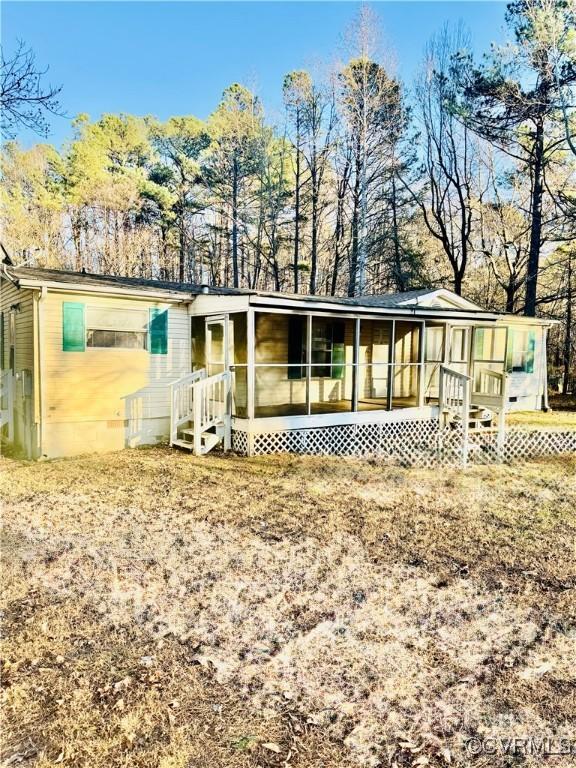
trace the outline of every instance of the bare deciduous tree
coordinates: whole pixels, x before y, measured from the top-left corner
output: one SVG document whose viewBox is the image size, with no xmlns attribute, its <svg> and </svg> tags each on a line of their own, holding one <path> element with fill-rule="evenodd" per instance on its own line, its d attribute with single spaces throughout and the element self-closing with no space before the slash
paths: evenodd
<svg viewBox="0 0 576 768">
<path fill-rule="evenodd" d="M 63 116 L 58 98 L 62 88 L 49 85 L 44 85 L 43 81 L 48 69 L 41 69 L 37 66 L 34 52 L 20 40 L 14 53 L 6 58 L 3 48 L 0 54 L 0 107 L 1 111 L 0 128 L 5 138 L 13 138 L 19 128 L 26 128 L 46 137 L 49 132 L 49 125 L 46 118 L 47 114 Z"/>
<path fill-rule="evenodd" d="M 456 86 L 451 75 L 451 62 L 454 54 L 467 45 L 466 35 L 460 26 L 454 32 L 446 26 L 442 32 L 431 40 L 426 51 L 425 67 L 416 87 L 417 114 L 421 124 L 423 139 L 423 167 L 425 178 L 425 188 L 419 192 L 412 190 L 414 198 L 420 207 L 425 225 L 432 236 L 439 241 L 452 269 L 454 289 L 460 295 L 472 247 L 473 208 L 474 204 L 473 187 L 477 169 L 477 149 L 473 134 L 466 126 L 461 124 L 449 107 L 455 96 Z"/>
</svg>

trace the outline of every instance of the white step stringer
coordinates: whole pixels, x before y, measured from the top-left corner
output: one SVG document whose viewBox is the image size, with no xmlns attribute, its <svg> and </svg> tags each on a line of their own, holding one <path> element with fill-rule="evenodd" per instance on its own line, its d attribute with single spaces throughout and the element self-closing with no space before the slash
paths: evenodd
<svg viewBox="0 0 576 768">
<path fill-rule="evenodd" d="M 231 448 L 231 375 L 228 370 L 208 377 L 205 368 L 182 377 L 171 385 L 170 406 L 170 445 L 192 451 L 196 455 L 204 455 L 221 443 L 225 451 Z"/>
</svg>

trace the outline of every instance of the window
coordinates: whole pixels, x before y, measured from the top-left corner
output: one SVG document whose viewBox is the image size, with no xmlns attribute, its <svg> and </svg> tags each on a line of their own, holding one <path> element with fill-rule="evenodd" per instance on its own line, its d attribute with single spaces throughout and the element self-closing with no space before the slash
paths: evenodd
<svg viewBox="0 0 576 768">
<path fill-rule="evenodd" d="M 444 328 L 440 327 L 428 326 L 426 329 L 426 362 L 443 362 L 444 344 Z"/>
<path fill-rule="evenodd" d="M 148 313 L 146 311 L 126 309 L 99 307 L 87 307 L 86 314 L 86 345 L 90 348 L 115 348 L 145 350 L 147 346 Z"/>
<path fill-rule="evenodd" d="M 122 331 L 98 329 L 89 329 L 87 336 L 87 346 L 94 348 L 114 348 L 137 349 L 146 349 L 146 332 Z"/>
<path fill-rule="evenodd" d="M 534 373 L 534 361 L 536 341 L 536 335 L 534 330 L 529 330 L 509 329 L 506 367 L 508 372 Z"/>
<path fill-rule="evenodd" d="M 288 318 L 288 379 L 293 380 L 301 379 L 305 377 L 305 369 L 301 364 L 306 364 L 306 343 L 307 321 L 306 316 L 300 315 L 289 315 Z"/>
<path fill-rule="evenodd" d="M 313 378 L 324 378 L 341 379 L 344 375 L 345 354 L 344 341 L 344 322 L 314 317 L 312 321 L 312 336 L 311 359 L 312 369 L 311 374 Z"/>
<path fill-rule="evenodd" d="M 469 329 L 465 328 L 454 328 L 452 331 L 452 340 L 450 357 L 450 361 L 456 363 L 468 363 L 468 337 Z"/>
<path fill-rule="evenodd" d="M 474 358 L 476 361 L 497 362 L 503 362 L 505 358 L 506 334 L 506 329 L 502 328 L 490 328 L 476 328 L 474 336 Z"/>
<path fill-rule="evenodd" d="M 506 356 L 506 338 L 507 332 L 505 328 L 485 327 L 476 327 L 474 331 L 473 352 L 473 371 L 474 387 L 476 392 L 485 392 L 485 373 L 491 371 L 500 373 L 504 371 Z"/>
</svg>

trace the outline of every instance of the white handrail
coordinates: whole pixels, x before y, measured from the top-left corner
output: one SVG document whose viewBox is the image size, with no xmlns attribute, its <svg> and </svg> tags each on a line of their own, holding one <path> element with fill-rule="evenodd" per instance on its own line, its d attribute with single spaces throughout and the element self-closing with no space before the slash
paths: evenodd
<svg viewBox="0 0 576 768">
<path fill-rule="evenodd" d="M 494 371 L 489 369 L 485 369 L 480 372 L 480 386 L 479 393 L 483 394 L 496 395 L 502 396 L 505 392 L 505 388 L 507 377 L 506 373 Z"/>
<path fill-rule="evenodd" d="M 202 446 L 201 441 L 202 434 L 214 426 L 224 425 L 224 448 L 229 449 L 231 441 L 231 375 L 228 370 L 208 377 L 205 368 L 187 375 L 171 385 L 170 436 L 170 445 L 174 444 L 178 438 L 178 429 L 184 422 L 193 422 L 193 445 L 195 454 L 200 455 Z"/>
<path fill-rule="evenodd" d="M 187 374 L 176 381 L 171 383 L 170 388 L 170 445 L 172 445 L 177 438 L 178 427 L 183 423 L 191 419 L 193 407 L 193 385 L 198 381 L 206 378 L 207 374 L 206 369 L 202 369 Z"/>
</svg>

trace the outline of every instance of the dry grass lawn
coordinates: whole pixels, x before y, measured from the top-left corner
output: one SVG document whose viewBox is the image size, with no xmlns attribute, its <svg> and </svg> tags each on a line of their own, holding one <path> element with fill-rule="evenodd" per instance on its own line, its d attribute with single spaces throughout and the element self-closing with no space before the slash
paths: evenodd
<svg viewBox="0 0 576 768">
<path fill-rule="evenodd" d="M 363 766 L 494 766 L 538 764 L 536 757 L 519 762 L 503 756 L 473 758 L 462 745 L 469 736 L 576 736 L 576 457 L 461 471 L 408 470 L 366 461 L 285 456 L 253 459 L 216 455 L 198 459 L 162 447 L 36 464 L 5 458 L 0 465 L 3 506 L 3 765 L 109 768 L 252 768 Z M 554 757 L 546 765 L 574 765 L 573 758 Z"/>
</svg>

